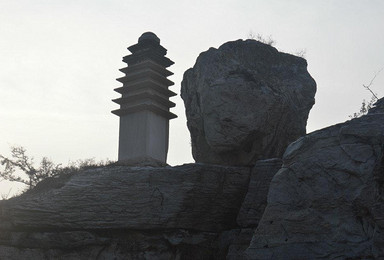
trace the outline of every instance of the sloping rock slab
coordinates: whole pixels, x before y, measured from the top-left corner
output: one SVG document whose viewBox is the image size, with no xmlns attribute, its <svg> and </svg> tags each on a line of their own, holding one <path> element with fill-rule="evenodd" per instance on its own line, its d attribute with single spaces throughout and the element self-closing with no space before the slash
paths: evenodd
<svg viewBox="0 0 384 260">
<path fill-rule="evenodd" d="M 376 111 L 360 118 L 312 133 L 296 141 L 288 147 L 283 159 L 284 163 L 283 168 L 274 176 L 269 190 L 267 206 L 247 252 L 249 259 L 378 259 L 384 258 L 384 118 L 383 111 Z"/>
<path fill-rule="evenodd" d="M 137 230 L 174 229 L 178 228 L 205 231 L 217 231 L 230 229 L 236 226 L 236 217 L 248 188 L 250 169 L 242 167 L 228 167 L 199 164 L 190 164 L 182 166 L 156 168 L 148 167 L 108 167 L 89 170 L 66 177 L 48 180 L 40 185 L 34 190 L 19 197 L 0 203 L 0 230 L 43 230 L 62 229 L 66 230 L 99 229 L 126 229 Z"/>
</svg>

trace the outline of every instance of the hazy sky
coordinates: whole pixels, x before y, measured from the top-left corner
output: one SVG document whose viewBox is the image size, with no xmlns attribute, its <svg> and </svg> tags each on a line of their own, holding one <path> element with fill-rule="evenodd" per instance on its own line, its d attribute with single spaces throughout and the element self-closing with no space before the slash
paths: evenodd
<svg viewBox="0 0 384 260">
<path fill-rule="evenodd" d="M 309 72 L 317 83 L 316 103 L 311 111 L 307 129 L 310 132 L 348 119 L 348 115 L 358 111 L 362 100 L 371 98 L 369 92 L 363 88 L 384 65 L 384 1 L 380 0 L 230 0 L 199 1 L 167 0 L 158 1 L 98 0 L 0 0 L 0 88 L 1 92 L 0 113 L 0 154 L 9 155 L 10 146 L 23 145 L 38 163 L 44 155 L 56 162 L 66 164 L 70 161 L 89 158 L 117 160 L 118 117 L 109 112 L 119 107 L 110 100 L 120 96 L 112 90 L 123 85 L 114 79 L 124 75 L 117 70 L 124 67 L 122 57 L 129 54 L 127 47 L 136 43 L 142 32 L 152 31 L 161 39 L 161 43 L 168 51 L 167 56 L 176 63 L 168 69 L 176 74 L 169 78 L 176 83 L 170 89 L 179 94 L 183 72 L 193 66 L 198 55 L 212 46 L 217 48 L 225 42 L 240 39 L 246 39 L 250 33 L 271 36 L 276 42 L 275 48 L 291 54 L 305 49 Z M 170 99 L 178 105 L 171 111 L 179 116 L 171 121 L 168 163 L 174 165 L 192 162 L 189 133 L 187 129 L 182 99 L 178 96 Z M 381 98 L 384 94 L 384 70 L 376 79 L 372 88 Z M 0 193 L 7 193 L 12 186 L 4 181 L 0 183 Z M 18 190 L 13 186 L 12 193 Z"/>
</svg>

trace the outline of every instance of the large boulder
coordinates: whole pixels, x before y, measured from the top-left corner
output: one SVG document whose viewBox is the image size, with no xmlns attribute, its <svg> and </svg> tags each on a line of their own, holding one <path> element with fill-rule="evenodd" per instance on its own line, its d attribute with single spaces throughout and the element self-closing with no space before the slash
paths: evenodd
<svg viewBox="0 0 384 260">
<path fill-rule="evenodd" d="M 181 86 L 181 94 L 186 108 L 187 124 L 191 134 L 192 151 L 194 159 L 198 162 L 227 165 L 253 165 L 258 159 L 280 158 L 289 144 L 306 133 L 306 124 L 309 112 L 314 103 L 314 98 L 316 90 L 316 83 L 307 71 L 307 63 L 305 59 L 281 52 L 270 46 L 254 40 L 239 40 L 226 43 L 217 49 L 211 48 L 207 51 L 200 54 L 193 68 L 185 72 Z"/>
<path fill-rule="evenodd" d="M 273 178 L 269 190 L 267 207 L 257 228 L 247 252 L 249 259 L 384 259 L 384 112 L 383 99 L 372 109 L 368 115 L 350 121 L 317 131 L 299 139 L 288 147 L 283 159 L 283 166 Z"/>
</svg>

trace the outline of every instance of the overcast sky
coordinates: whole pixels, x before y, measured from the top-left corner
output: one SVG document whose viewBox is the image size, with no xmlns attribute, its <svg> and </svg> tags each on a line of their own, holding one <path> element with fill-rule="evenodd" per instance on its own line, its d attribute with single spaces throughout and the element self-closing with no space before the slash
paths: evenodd
<svg viewBox="0 0 384 260">
<path fill-rule="evenodd" d="M 106 0 L 0 0 L 0 154 L 9 155 L 10 146 L 20 145 L 25 147 L 37 163 L 44 155 L 58 163 L 66 164 L 70 161 L 89 158 L 117 160 L 118 117 L 109 112 L 119 107 L 110 100 L 120 96 L 112 90 L 123 85 L 114 79 L 124 75 L 117 70 L 127 65 L 121 61 L 122 57 L 129 54 L 127 47 L 137 43 L 138 38 L 143 32 L 152 31 L 161 39 L 161 43 L 168 51 L 167 56 L 175 62 L 169 69 L 176 74 L 169 78 L 176 83 L 170 89 L 179 94 L 183 72 L 193 66 L 198 55 L 212 46 L 217 48 L 225 42 L 249 37 L 249 33 L 270 36 L 276 41 L 275 47 L 282 52 L 294 53 L 305 50 L 308 63 L 308 70 L 317 83 L 316 103 L 310 113 L 307 130 L 309 132 L 347 120 L 348 116 L 359 110 L 362 99 L 370 99 L 370 93 L 363 88 L 384 65 L 384 1 L 378 0 L 217 0 L 192 1 L 174 0 L 150 1 Z M 179 116 L 171 121 L 168 163 L 174 165 L 192 162 L 189 133 L 187 129 L 182 99 L 178 96 L 170 99 L 178 105 L 171 111 Z M 384 71 L 376 77 L 372 88 L 381 98 L 384 94 Z M 19 188 L 4 181 L 0 185 L 0 194 L 6 194 L 12 186 L 12 194 Z"/>
</svg>

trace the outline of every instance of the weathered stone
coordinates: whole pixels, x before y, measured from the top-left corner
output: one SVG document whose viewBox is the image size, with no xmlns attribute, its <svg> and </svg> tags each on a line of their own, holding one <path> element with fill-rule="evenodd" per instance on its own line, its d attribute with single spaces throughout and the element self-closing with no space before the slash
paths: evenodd
<svg viewBox="0 0 384 260">
<path fill-rule="evenodd" d="M 237 223 L 242 227 L 257 227 L 258 223 L 260 220 L 267 204 L 267 197 L 270 184 L 273 177 L 278 171 L 282 165 L 282 160 L 277 158 L 273 159 L 257 161 L 251 172 L 251 177 L 247 194 L 242 204 L 239 214 L 237 218 Z"/>
<path fill-rule="evenodd" d="M 376 112 L 347 122 L 317 131 L 299 139 L 288 147 L 283 158 L 284 162 L 282 169 L 274 176 L 269 190 L 267 206 L 247 252 L 250 259 L 380 259 L 384 257 L 384 132 L 384 115 L 378 107 Z"/>
<path fill-rule="evenodd" d="M 229 247 L 236 235 L 226 230 L 237 229 L 236 218 L 248 188 L 251 168 L 196 164 L 190 164 L 175 167 L 136 167 L 116 166 L 93 169 L 70 175 L 64 175 L 58 178 L 50 178 L 40 183 L 32 190 L 19 197 L 0 202 L 0 259 L 208 259 L 225 259 Z M 228 234 L 228 243 L 220 242 L 223 232 Z"/>
<path fill-rule="evenodd" d="M 148 167 L 111 167 L 88 170 L 49 184 L 45 181 L 33 191 L 22 196 L 0 203 L 0 229 L 6 230 L 13 229 L 70 229 L 74 230 L 83 229 L 131 229 L 135 230 L 164 229 L 175 229 L 179 228 L 206 231 L 217 231 L 230 229 L 236 227 L 236 217 L 248 188 L 250 169 L 243 167 L 228 167 L 198 164 L 190 164 L 181 166 L 156 168 Z"/>
<path fill-rule="evenodd" d="M 370 115 L 378 113 L 384 113 L 384 99 L 382 99 L 384 98 L 380 99 L 376 102 L 375 102 L 373 107 L 368 111 L 369 116 Z"/>
<path fill-rule="evenodd" d="M 231 260 L 238 260 L 247 259 L 246 253 L 246 249 L 248 248 L 254 232 L 254 228 L 244 228 L 246 229 L 241 229 L 240 231 L 234 239 L 228 249 L 228 253 L 227 254 L 226 259 Z"/>
<path fill-rule="evenodd" d="M 58 231 L 44 232 L 31 231 L 27 232 L 15 232 L 9 233 L 12 238 L 4 239 L 0 239 L 0 259 L 71 259 L 75 260 L 84 259 L 204 259 L 208 258 L 213 259 L 221 259 L 216 257 L 220 253 L 216 242 L 218 234 L 205 232 L 193 232 L 184 230 L 156 231 L 109 230 L 111 231 L 91 231 L 87 232 L 69 231 L 62 232 Z M 9 241 L 13 242 L 9 246 Z"/>
<path fill-rule="evenodd" d="M 279 52 L 271 46 L 252 40 L 227 42 L 218 49 L 212 48 L 200 54 L 193 68 L 186 71 L 182 81 L 181 94 L 186 108 L 187 124 L 191 134 L 192 150 L 194 159 L 199 162 L 228 165 L 253 165 L 258 159 L 280 158 L 289 144 L 306 133 L 306 124 L 309 112 L 314 103 L 314 97 L 316 90 L 316 84 L 307 71 L 307 62 L 302 58 Z"/>
<path fill-rule="evenodd" d="M 245 251 L 249 246 L 255 229 L 263 213 L 267 203 L 267 196 L 270 183 L 275 173 L 281 168 L 282 160 L 277 158 L 257 161 L 251 172 L 251 178 L 246 196 L 243 202 L 237 218 L 237 222 L 241 228 L 223 232 L 220 237 L 221 252 L 225 251 L 226 253 L 225 259 L 247 259 Z"/>
</svg>

